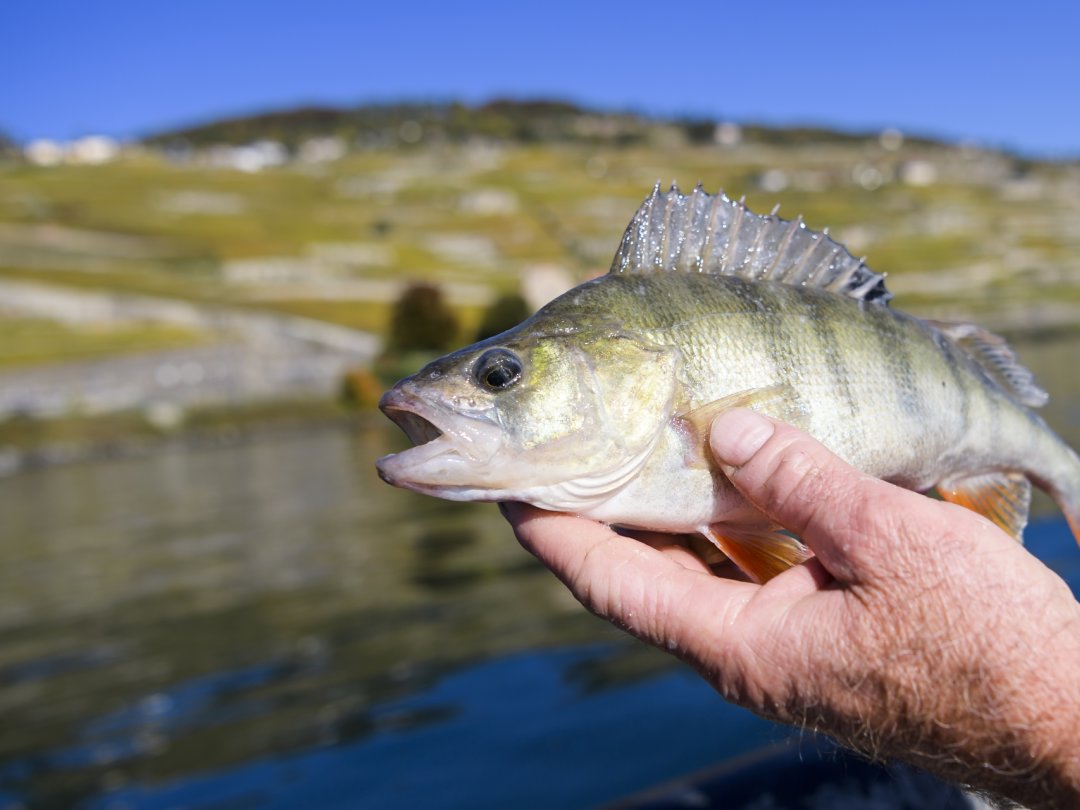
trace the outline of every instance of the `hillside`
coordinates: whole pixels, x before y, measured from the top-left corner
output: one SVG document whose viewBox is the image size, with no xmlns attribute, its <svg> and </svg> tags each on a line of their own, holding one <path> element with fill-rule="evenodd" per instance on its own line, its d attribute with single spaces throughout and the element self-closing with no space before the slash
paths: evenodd
<svg viewBox="0 0 1080 810">
<path fill-rule="evenodd" d="M 398 105 L 351 110 L 307 109 L 236 119 L 158 135 L 101 164 L 0 162 L 0 424 L 18 414 L 40 417 L 142 410 L 166 425 L 193 408 L 335 393 L 347 369 L 369 367 L 388 328 L 391 306 L 410 282 L 436 284 L 455 313 L 458 330 L 445 336 L 450 346 L 471 340 L 487 306 L 501 295 L 524 290 L 534 306 L 569 285 L 605 270 L 632 213 L 657 180 L 745 195 L 752 209 L 804 216 L 810 228 L 825 228 L 888 277 L 899 308 L 948 319 L 974 318 L 991 327 L 1013 331 L 1070 330 L 1080 325 L 1080 166 L 1022 161 L 1007 154 L 902 137 L 898 132 L 864 135 L 652 120 L 633 115 L 596 113 L 555 102 L 495 102 L 479 107 Z"/>
</svg>

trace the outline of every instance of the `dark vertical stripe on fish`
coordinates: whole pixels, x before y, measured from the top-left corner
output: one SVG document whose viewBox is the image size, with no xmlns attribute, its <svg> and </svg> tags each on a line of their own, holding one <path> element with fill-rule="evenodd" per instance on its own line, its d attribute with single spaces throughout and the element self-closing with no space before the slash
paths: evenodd
<svg viewBox="0 0 1080 810">
<path fill-rule="evenodd" d="M 890 310 L 882 309 L 881 316 L 875 319 L 877 328 L 872 330 L 879 344 L 882 356 L 886 361 L 886 366 L 892 379 L 897 401 L 903 413 L 915 420 L 921 418 L 924 410 L 922 401 L 919 394 L 910 351 L 905 338 L 905 323 L 901 321 L 902 316 Z"/>
<path fill-rule="evenodd" d="M 787 331 L 784 326 L 784 318 L 776 316 L 780 308 L 777 293 L 770 285 L 759 284 L 753 285 L 739 281 L 729 286 L 730 293 L 738 300 L 740 311 L 746 314 L 748 325 L 747 333 L 742 338 L 748 342 L 754 341 L 763 362 L 769 362 L 768 374 L 771 379 L 780 380 L 787 378 L 787 370 L 791 363 Z"/>
<path fill-rule="evenodd" d="M 969 362 L 962 357 L 962 353 L 949 338 L 933 327 L 928 327 L 932 330 L 933 339 L 945 358 L 945 364 L 952 377 L 954 389 L 959 393 L 961 401 L 961 421 L 966 428 L 971 422 L 971 396 L 968 390 L 970 383 L 963 373 L 961 363 Z"/>
<path fill-rule="evenodd" d="M 760 312 L 753 319 L 758 324 L 757 328 L 765 338 L 764 349 L 772 366 L 774 379 L 779 380 L 791 379 L 793 367 L 797 361 L 796 354 L 798 346 L 789 328 L 789 318 L 782 314 L 786 307 L 787 291 L 769 285 L 756 288 L 758 295 L 756 300 Z"/>
<path fill-rule="evenodd" d="M 817 341 L 820 346 L 832 384 L 833 390 L 837 391 L 847 405 L 851 417 L 857 416 L 858 407 L 849 382 L 849 371 L 839 345 L 839 337 L 833 325 L 834 319 L 831 312 L 822 311 L 820 307 L 808 308 L 808 317 Z"/>
</svg>

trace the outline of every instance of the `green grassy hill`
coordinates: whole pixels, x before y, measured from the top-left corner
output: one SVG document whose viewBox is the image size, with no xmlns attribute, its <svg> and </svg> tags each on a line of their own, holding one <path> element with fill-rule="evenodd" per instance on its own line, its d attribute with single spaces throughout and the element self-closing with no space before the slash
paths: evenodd
<svg viewBox="0 0 1080 810">
<path fill-rule="evenodd" d="M 489 301 L 520 286 L 522 275 L 539 266 L 555 267 L 573 281 L 604 271 L 637 204 L 657 180 L 727 190 L 761 212 L 780 204 L 783 215 L 802 214 L 811 228 L 830 227 L 832 234 L 889 276 L 900 307 L 946 317 L 977 317 L 1003 327 L 1074 324 L 1080 300 L 1080 166 L 1030 162 L 1004 154 L 912 139 L 890 142 L 868 135 L 745 127 L 736 143 L 708 121 L 656 121 L 632 114 L 596 113 L 558 102 L 496 102 L 486 105 L 385 105 L 354 110 L 306 109 L 225 121 L 157 135 L 109 164 L 40 167 L 9 160 L 0 164 L 0 280 L 30 281 L 69 289 L 147 294 L 254 310 L 296 314 L 384 334 L 391 302 L 408 279 L 441 284 L 460 317 L 461 340 L 469 339 Z M 237 146 L 260 140 L 280 141 L 280 163 L 255 172 L 227 168 Z M 335 137 L 346 152 L 337 160 L 303 160 L 305 141 Z M 68 325 L 44 342 L 40 360 L 69 357 L 64 335 L 78 342 L 78 329 Z M 156 333 L 146 345 L 191 340 L 191 335 Z M 139 348 L 138 336 L 130 332 L 116 347 Z"/>
</svg>

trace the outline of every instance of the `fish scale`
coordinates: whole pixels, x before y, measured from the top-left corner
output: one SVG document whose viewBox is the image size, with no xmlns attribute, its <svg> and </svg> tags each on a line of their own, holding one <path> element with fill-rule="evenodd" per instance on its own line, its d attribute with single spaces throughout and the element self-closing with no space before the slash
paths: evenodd
<svg viewBox="0 0 1080 810">
<path fill-rule="evenodd" d="M 628 527 L 682 533 L 700 533 L 758 582 L 806 559 L 810 552 L 742 498 L 711 459 L 706 442 L 713 418 L 730 407 L 748 407 L 803 428 L 862 471 L 917 491 L 936 488 L 944 498 L 980 512 L 1020 540 L 1027 517 L 1031 481 L 1053 495 L 1080 540 L 1080 460 L 1030 408 L 1047 398 L 1001 339 L 974 326 L 925 321 L 892 309 L 883 278 L 825 234 L 808 230 L 802 222 L 755 214 L 726 196 L 655 190 L 630 222 L 607 275 L 581 285 L 556 299 L 523 323 L 500 335 L 440 358 L 387 393 L 380 404 L 417 446 L 378 461 L 379 475 L 392 484 L 456 501 L 520 501 Z"/>
<path fill-rule="evenodd" d="M 936 348 L 929 334 L 903 326 L 889 310 L 859 307 L 858 303 L 829 294 L 784 287 L 773 282 L 748 284 L 740 279 L 680 276 L 659 274 L 647 280 L 647 299 L 668 301 L 693 300 L 686 308 L 666 306 L 653 311 L 641 320 L 631 314 L 623 320 L 624 327 L 659 345 L 673 344 L 681 347 L 691 408 L 738 391 L 766 386 L 782 377 L 800 400 L 814 402 L 807 424 L 831 437 L 844 458 L 868 468 L 884 450 L 894 457 L 891 465 L 905 471 L 919 464 L 897 459 L 926 432 L 927 403 L 933 401 L 933 394 L 917 383 L 909 352 L 920 352 L 925 376 L 944 373 L 949 361 Z M 628 303 L 617 287 L 640 282 L 612 278 L 588 291 L 597 301 L 576 303 L 575 311 L 622 312 Z M 907 429 L 902 432 L 880 425 L 853 423 L 849 416 L 855 398 L 871 413 L 891 413 Z M 820 341 L 814 323 L 838 324 L 831 344 Z M 943 434 L 936 449 L 942 452 L 963 437 Z M 839 355 L 845 358 L 843 365 L 860 369 L 858 374 L 837 371 Z M 835 374 L 842 374 L 848 389 L 830 383 Z M 874 469 L 867 472 L 896 477 L 896 470 Z M 963 387 L 950 388 L 955 400 L 963 398 Z M 867 436 L 862 427 L 874 428 Z M 934 362 L 940 369 L 926 367 Z"/>
</svg>

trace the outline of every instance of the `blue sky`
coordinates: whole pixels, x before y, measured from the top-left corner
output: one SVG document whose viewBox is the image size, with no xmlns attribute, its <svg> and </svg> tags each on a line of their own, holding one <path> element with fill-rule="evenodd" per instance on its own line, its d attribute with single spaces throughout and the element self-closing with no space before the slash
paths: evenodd
<svg viewBox="0 0 1080 810">
<path fill-rule="evenodd" d="M 598 106 L 663 114 L 686 113 L 771 123 L 814 123 L 856 129 L 890 126 L 958 140 L 973 140 L 1040 156 L 1080 156 L 1080 2 L 1047 2 L 785 2 L 634 2 L 343 2 L 335 0 L 240 2 L 103 0 L 99 2 L 7 0 L 3 11 L 4 45 L 0 55 L 0 129 L 21 140 L 39 137 L 65 138 L 98 132 L 128 137 L 225 115 L 310 103 L 352 104 L 373 100 L 484 100 L 495 96 L 558 97 Z"/>
</svg>

